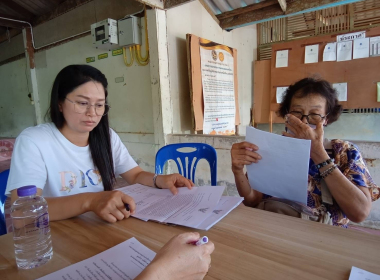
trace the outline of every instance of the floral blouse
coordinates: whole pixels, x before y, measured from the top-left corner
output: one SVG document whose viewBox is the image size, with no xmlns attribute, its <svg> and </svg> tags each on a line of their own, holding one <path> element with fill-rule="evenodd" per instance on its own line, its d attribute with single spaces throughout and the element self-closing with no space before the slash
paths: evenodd
<svg viewBox="0 0 380 280">
<path fill-rule="evenodd" d="M 371 177 L 369 172 L 357 146 L 347 141 L 339 140 L 332 140 L 332 149 L 327 151 L 331 158 L 334 158 L 335 162 L 342 174 L 346 176 L 348 180 L 358 187 L 365 187 L 369 189 L 372 201 L 374 201 L 380 198 L 380 191 L 378 186 L 376 185 Z M 309 179 L 307 205 L 310 207 L 322 212 L 329 212 L 331 216 L 333 225 L 347 228 L 349 220 L 334 199 L 332 205 L 322 203 L 322 196 L 320 179 L 321 179 L 317 168 L 312 159 L 310 159 L 309 168 Z M 264 195 L 264 199 L 270 196 Z"/>
</svg>

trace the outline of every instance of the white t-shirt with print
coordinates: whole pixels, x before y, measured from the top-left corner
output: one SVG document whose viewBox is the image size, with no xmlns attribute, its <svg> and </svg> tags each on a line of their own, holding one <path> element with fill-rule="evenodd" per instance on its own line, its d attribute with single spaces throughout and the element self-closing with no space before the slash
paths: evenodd
<svg viewBox="0 0 380 280">
<path fill-rule="evenodd" d="M 9 176 L 6 191 L 6 195 L 10 195 L 10 191 L 26 185 L 34 185 L 38 188 L 44 189 L 42 195 L 46 197 L 56 197 L 88 192 L 98 192 L 104 190 L 100 174 L 93 163 L 89 146 L 83 147 L 76 146 L 63 136 L 53 123 L 47 123 L 25 129 L 17 138 L 12 156 Z M 132 169 L 138 165 L 132 158 L 117 134 L 110 128 L 113 162 L 115 174 L 117 176 Z"/>
</svg>

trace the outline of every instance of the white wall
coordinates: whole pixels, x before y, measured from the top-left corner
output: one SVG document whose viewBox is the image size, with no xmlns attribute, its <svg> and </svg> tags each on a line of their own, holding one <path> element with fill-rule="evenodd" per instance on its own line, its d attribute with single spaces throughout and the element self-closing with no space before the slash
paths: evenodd
<svg viewBox="0 0 380 280">
<path fill-rule="evenodd" d="M 186 34 L 188 33 L 226 45 L 237 49 L 238 53 L 238 86 L 240 117 L 242 126 L 239 133 L 244 135 L 245 131 L 244 126 L 248 125 L 250 121 L 250 109 L 252 106 L 252 76 L 253 62 L 256 58 L 257 40 L 256 29 L 256 25 L 252 25 L 234 30 L 230 32 L 223 31 L 210 15 L 198 1 L 194 1 L 169 10 L 167 12 L 168 51 L 169 55 L 170 90 L 172 98 L 173 108 L 173 133 L 190 133 L 192 130 L 191 109 L 186 44 Z"/>
<path fill-rule="evenodd" d="M 29 93 L 26 75 L 27 68 L 25 58 L 0 66 L 0 137 L 16 137 L 24 128 L 35 125 L 36 123 L 34 106 L 32 105 L 28 96 Z"/>
</svg>

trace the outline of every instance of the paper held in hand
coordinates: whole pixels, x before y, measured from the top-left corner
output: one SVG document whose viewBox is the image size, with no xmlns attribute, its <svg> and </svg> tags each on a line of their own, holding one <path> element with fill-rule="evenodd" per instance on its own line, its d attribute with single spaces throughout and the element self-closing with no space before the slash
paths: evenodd
<svg viewBox="0 0 380 280">
<path fill-rule="evenodd" d="M 311 141 L 291 138 L 278 135 L 262 131 L 251 127 L 247 127 L 246 134 L 246 141 L 254 144 L 259 147 L 258 153 L 263 158 L 257 163 L 253 163 L 247 166 L 247 170 L 249 182 L 252 188 L 265 194 L 281 198 L 283 198 L 307 204 L 308 171 L 309 165 Z"/>
</svg>

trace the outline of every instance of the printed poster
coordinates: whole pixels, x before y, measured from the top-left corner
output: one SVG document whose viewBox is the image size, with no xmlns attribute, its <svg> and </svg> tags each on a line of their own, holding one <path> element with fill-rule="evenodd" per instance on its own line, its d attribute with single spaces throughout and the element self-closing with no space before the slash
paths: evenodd
<svg viewBox="0 0 380 280">
<path fill-rule="evenodd" d="M 234 61 L 232 49 L 226 46 L 222 45 L 206 40 L 202 41 L 201 38 L 200 45 L 201 67 L 204 107 L 203 134 L 220 135 L 235 135 L 235 116 L 236 112 L 235 103 L 234 72 Z"/>
</svg>

